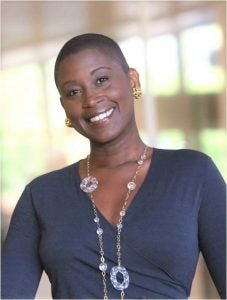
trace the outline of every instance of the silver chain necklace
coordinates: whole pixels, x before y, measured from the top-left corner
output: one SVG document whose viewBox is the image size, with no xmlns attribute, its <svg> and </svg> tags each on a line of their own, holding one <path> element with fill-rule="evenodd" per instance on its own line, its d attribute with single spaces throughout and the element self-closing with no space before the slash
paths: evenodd
<svg viewBox="0 0 227 300">
<path fill-rule="evenodd" d="M 117 265 L 111 268 L 110 273 L 110 279 L 111 283 L 115 289 L 120 291 L 121 299 L 124 299 L 124 290 L 128 288 L 129 284 L 129 275 L 127 270 L 121 263 L 121 231 L 123 226 L 122 222 L 124 217 L 126 213 L 126 208 L 127 204 L 131 191 L 136 190 L 136 183 L 135 183 L 137 175 L 146 158 L 147 146 L 146 146 L 142 154 L 137 162 L 137 168 L 134 175 L 131 180 L 127 185 L 127 191 L 122 208 L 119 214 L 119 219 L 118 223 L 116 227 L 117 233 L 116 237 L 117 259 Z M 104 299 L 108 299 L 108 295 L 106 279 L 106 272 L 108 267 L 105 261 L 103 239 L 103 229 L 101 228 L 100 221 L 96 207 L 94 199 L 93 193 L 98 187 L 98 180 L 94 177 L 90 176 L 90 155 L 88 155 L 87 160 L 87 176 L 81 181 L 80 188 L 85 192 L 89 194 L 92 204 L 94 215 L 94 221 L 97 227 L 96 233 L 98 238 L 100 258 L 99 268 L 101 272 L 102 276 L 103 285 Z M 119 282 L 117 278 L 119 272 L 122 276 L 124 281 Z"/>
</svg>

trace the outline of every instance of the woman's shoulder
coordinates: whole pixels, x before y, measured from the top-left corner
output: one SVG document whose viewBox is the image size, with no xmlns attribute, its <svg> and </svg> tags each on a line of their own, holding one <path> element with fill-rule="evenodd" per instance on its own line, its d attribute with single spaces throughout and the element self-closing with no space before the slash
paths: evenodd
<svg viewBox="0 0 227 300">
<path fill-rule="evenodd" d="M 46 186 L 51 187 L 49 186 L 53 186 L 57 187 L 58 185 L 62 185 L 70 180 L 71 180 L 73 173 L 75 177 L 76 175 L 76 169 L 79 162 L 77 162 L 67 166 L 51 171 L 48 172 L 40 175 L 31 180 L 29 184 L 27 184 L 31 187 L 42 186 L 43 188 Z"/>
<path fill-rule="evenodd" d="M 163 168 L 168 168 L 168 166 L 172 169 L 177 170 L 184 169 L 184 170 L 188 169 L 193 170 L 191 169 L 198 170 L 203 170 L 203 171 L 211 165 L 213 164 L 213 162 L 211 158 L 206 154 L 197 150 L 189 149 L 179 149 L 175 150 L 169 149 L 165 149 L 155 148 L 154 151 L 154 157 L 158 161 L 160 166 L 163 166 Z"/>
<path fill-rule="evenodd" d="M 208 155 L 200 151 L 191 149 L 168 149 L 154 148 L 154 153 L 157 154 L 160 158 L 169 160 L 170 161 L 182 160 L 193 161 L 199 162 L 199 161 L 203 162 L 211 159 Z"/>
<path fill-rule="evenodd" d="M 214 162 L 210 156 L 202 152 L 196 150 L 186 149 L 171 150 L 167 149 L 162 149 L 154 148 L 153 165 L 156 172 L 156 176 L 163 178 L 177 178 L 177 181 L 180 177 L 183 181 L 185 179 L 191 182 L 195 182 L 196 184 L 203 183 L 208 183 L 215 182 L 219 184 L 223 184 L 224 180 L 219 170 Z"/>
</svg>

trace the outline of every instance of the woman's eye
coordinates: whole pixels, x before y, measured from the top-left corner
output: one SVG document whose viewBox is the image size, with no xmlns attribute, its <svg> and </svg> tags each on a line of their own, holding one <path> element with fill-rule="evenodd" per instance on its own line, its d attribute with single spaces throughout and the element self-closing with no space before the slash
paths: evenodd
<svg viewBox="0 0 227 300">
<path fill-rule="evenodd" d="M 101 77 L 97 79 L 96 83 L 99 84 L 100 84 L 108 80 L 109 78 L 106 76 L 102 77 Z"/>
<path fill-rule="evenodd" d="M 72 89 L 74 90 L 70 90 L 67 94 L 67 96 L 71 97 L 77 95 L 81 94 L 81 91 L 78 89 Z"/>
</svg>

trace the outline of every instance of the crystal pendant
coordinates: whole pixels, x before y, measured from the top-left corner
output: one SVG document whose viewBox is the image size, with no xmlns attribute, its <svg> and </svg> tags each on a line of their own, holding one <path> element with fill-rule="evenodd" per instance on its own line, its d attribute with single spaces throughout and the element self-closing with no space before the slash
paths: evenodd
<svg viewBox="0 0 227 300">
<path fill-rule="evenodd" d="M 88 193 L 92 193 L 98 186 L 98 180 L 94 177 L 88 176 L 90 177 L 86 177 L 81 181 L 80 185 L 80 187 L 84 192 Z"/>
<path fill-rule="evenodd" d="M 113 286 L 116 290 L 123 291 L 123 290 L 128 288 L 129 284 L 129 275 L 125 267 L 121 266 L 115 266 L 111 268 L 110 275 L 110 279 Z M 121 273 L 123 277 L 123 281 L 121 282 L 120 283 L 117 279 L 117 273 Z"/>
</svg>

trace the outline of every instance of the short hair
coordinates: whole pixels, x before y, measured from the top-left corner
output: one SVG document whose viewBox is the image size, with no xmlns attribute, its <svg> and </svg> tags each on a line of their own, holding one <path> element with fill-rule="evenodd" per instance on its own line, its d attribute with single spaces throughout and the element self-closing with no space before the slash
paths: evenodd
<svg viewBox="0 0 227 300">
<path fill-rule="evenodd" d="M 96 49 L 105 54 L 114 57 L 120 64 L 124 72 L 127 73 L 129 69 L 129 67 L 125 57 L 121 50 L 119 46 L 115 41 L 108 37 L 104 35 L 95 33 L 87 33 L 85 34 L 79 35 L 72 38 L 64 44 L 59 53 L 55 62 L 54 75 L 56 86 L 57 84 L 57 80 L 58 70 L 60 62 L 70 55 L 75 54 L 82 50 L 87 49 Z"/>
</svg>

